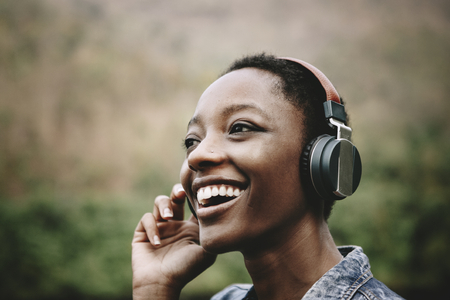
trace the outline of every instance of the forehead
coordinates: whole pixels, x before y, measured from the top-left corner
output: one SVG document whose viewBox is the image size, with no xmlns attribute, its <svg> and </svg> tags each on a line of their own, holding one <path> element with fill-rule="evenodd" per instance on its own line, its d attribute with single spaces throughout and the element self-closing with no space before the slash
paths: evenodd
<svg viewBox="0 0 450 300">
<path fill-rule="evenodd" d="M 279 88 L 278 89 L 280 79 L 276 76 L 269 72 L 253 68 L 246 68 L 231 72 L 221 77 L 208 87 L 202 95 L 199 101 L 193 118 L 190 123 L 195 123 L 204 115 L 208 115 L 220 113 L 222 115 L 230 114 L 242 110 L 251 110 L 265 115 L 267 118 L 276 117 L 277 112 L 281 112 L 291 111 L 297 115 L 298 111 L 291 103 L 287 101 Z"/>
<path fill-rule="evenodd" d="M 267 71 L 260 70 L 255 68 L 246 68 L 237 70 L 224 75 L 208 87 L 202 95 L 200 99 L 199 104 L 206 99 L 213 97 L 217 98 L 222 94 L 226 93 L 227 97 L 240 97 L 244 95 L 255 97 L 262 96 L 269 93 L 277 95 L 278 93 L 275 88 L 279 81 L 278 77 Z"/>
</svg>

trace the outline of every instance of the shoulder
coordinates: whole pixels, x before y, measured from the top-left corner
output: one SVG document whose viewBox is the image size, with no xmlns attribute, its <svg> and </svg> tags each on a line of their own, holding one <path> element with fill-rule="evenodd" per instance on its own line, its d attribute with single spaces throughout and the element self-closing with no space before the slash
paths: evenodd
<svg viewBox="0 0 450 300">
<path fill-rule="evenodd" d="M 375 300 L 385 299 L 400 300 L 404 299 L 391 290 L 384 284 L 378 280 L 373 277 L 361 286 L 359 288 L 351 299 L 354 300 L 368 300 L 366 299 Z"/>
<path fill-rule="evenodd" d="M 386 299 L 399 300 L 404 299 L 398 295 L 387 287 L 385 284 L 373 277 L 370 267 L 369 261 L 367 257 L 363 252 L 362 248 L 353 246 L 346 246 L 338 248 L 345 258 L 342 261 L 348 263 L 343 265 L 346 270 L 351 270 L 347 275 L 350 280 L 347 281 L 348 287 L 344 293 L 342 299 L 363 300 L 379 300 Z M 341 269 L 340 272 L 345 274 L 345 270 Z"/>
<path fill-rule="evenodd" d="M 252 285 L 250 284 L 237 284 L 229 286 L 223 290 L 212 297 L 211 300 L 239 300 L 244 299 L 249 291 L 252 287 Z"/>
<path fill-rule="evenodd" d="M 304 296 L 303 300 L 330 299 L 353 300 L 373 300 L 392 299 L 396 300 L 403 299 L 388 288 L 388 287 L 373 277 L 368 259 L 361 247 L 353 246 L 347 246 L 343 247 L 338 247 L 343 259 L 319 279 Z"/>
</svg>

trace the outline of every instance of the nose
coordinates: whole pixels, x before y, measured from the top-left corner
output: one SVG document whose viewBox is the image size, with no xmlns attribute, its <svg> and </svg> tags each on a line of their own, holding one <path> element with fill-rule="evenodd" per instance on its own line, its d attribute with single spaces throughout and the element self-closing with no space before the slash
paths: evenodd
<svg viewBox="0 0 450 300">
<path fill-rule="evenodd" d="M 225 153 L 221 149 L 219 142 L 217 140 L 210 137 L 207 137 L 201 141 L 193 151 L 189 154 L 187 159 L 188 163 L 190 169 L 194 171 L 200 171 L 210 167 L 217 166 L 221 164 L 225 161 L 226 157 Z"/>
</svg>

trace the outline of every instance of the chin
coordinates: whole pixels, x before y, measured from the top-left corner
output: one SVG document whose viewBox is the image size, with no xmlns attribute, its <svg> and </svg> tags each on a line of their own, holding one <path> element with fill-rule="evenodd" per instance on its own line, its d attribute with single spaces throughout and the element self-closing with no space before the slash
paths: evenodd
<svg viewBox="0 0 450 300">
<path fill-rule="evenodd" d="M 242 248 L 242 244 L 236 236 L 224 235 L 217 234 L 217 231 L 211 232 L 214 230 L 203 230 L 205 231 L 200 230 L 200 245 L 208 252 L 214 254 L 221 254 L 229 252 L 238 251 Z"/>
<path fill-rule="evenodd" d="M 234 251 L 235 250 L 233 246 L 228 242 L 218 238 L 217 239 L 211 238 L 202 238 L 202 236 L 200 236 L 200 245 L 208 252 L 216 255 Z"/>
</svg>

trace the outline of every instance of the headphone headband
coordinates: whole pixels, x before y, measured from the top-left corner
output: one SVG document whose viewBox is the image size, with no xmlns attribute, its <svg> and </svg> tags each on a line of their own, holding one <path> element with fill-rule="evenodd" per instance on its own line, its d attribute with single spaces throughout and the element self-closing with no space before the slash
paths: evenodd
<svg viewBox="0 0 450 300">
<path fill-rule="evenodd" d="M 295 58 L 287 57 L 278 57 L 278 59 L 281 59 L 291 61 L 297 63 L 301 65 L 307 69 L 312 72 L 319 81 L 325 90 L 327 99 L 327 101 L 333 101 L 337 103 L 341 104 L 340 98 L 338 93 L 337 91 L 329 79 L 318 69 L 312 65 L 304 61 Z"/>
<path fill-rule="evenodd" d="M 336 128 L 337 132 L 336 137 L 325 135 L 319 136 L 308 144 L 303 151 L 301 159 L 302 165 L 301 171 L 304 178 L 308 178 L 308 182 L 312 183 L 313 188 L 321 198 L 329 200 L 335 200 L 342 199 L 353 194 L 359 184 L 361 176 L 361 161 L 358 150 L 351 142 L 351 128 L 345 125 L 347 119 L 344 107 L 341 102 L 339 95 L 331 82 L 319 69 L 308 63 L 294 58 L 286 57 L 279 57 L 279 59 L 291 61 L 299 64 L 310 71 L 320 82 L 326 93 L 326 101 L 323 103 L 325 116 L 331 126 Z"/>
</svg>

